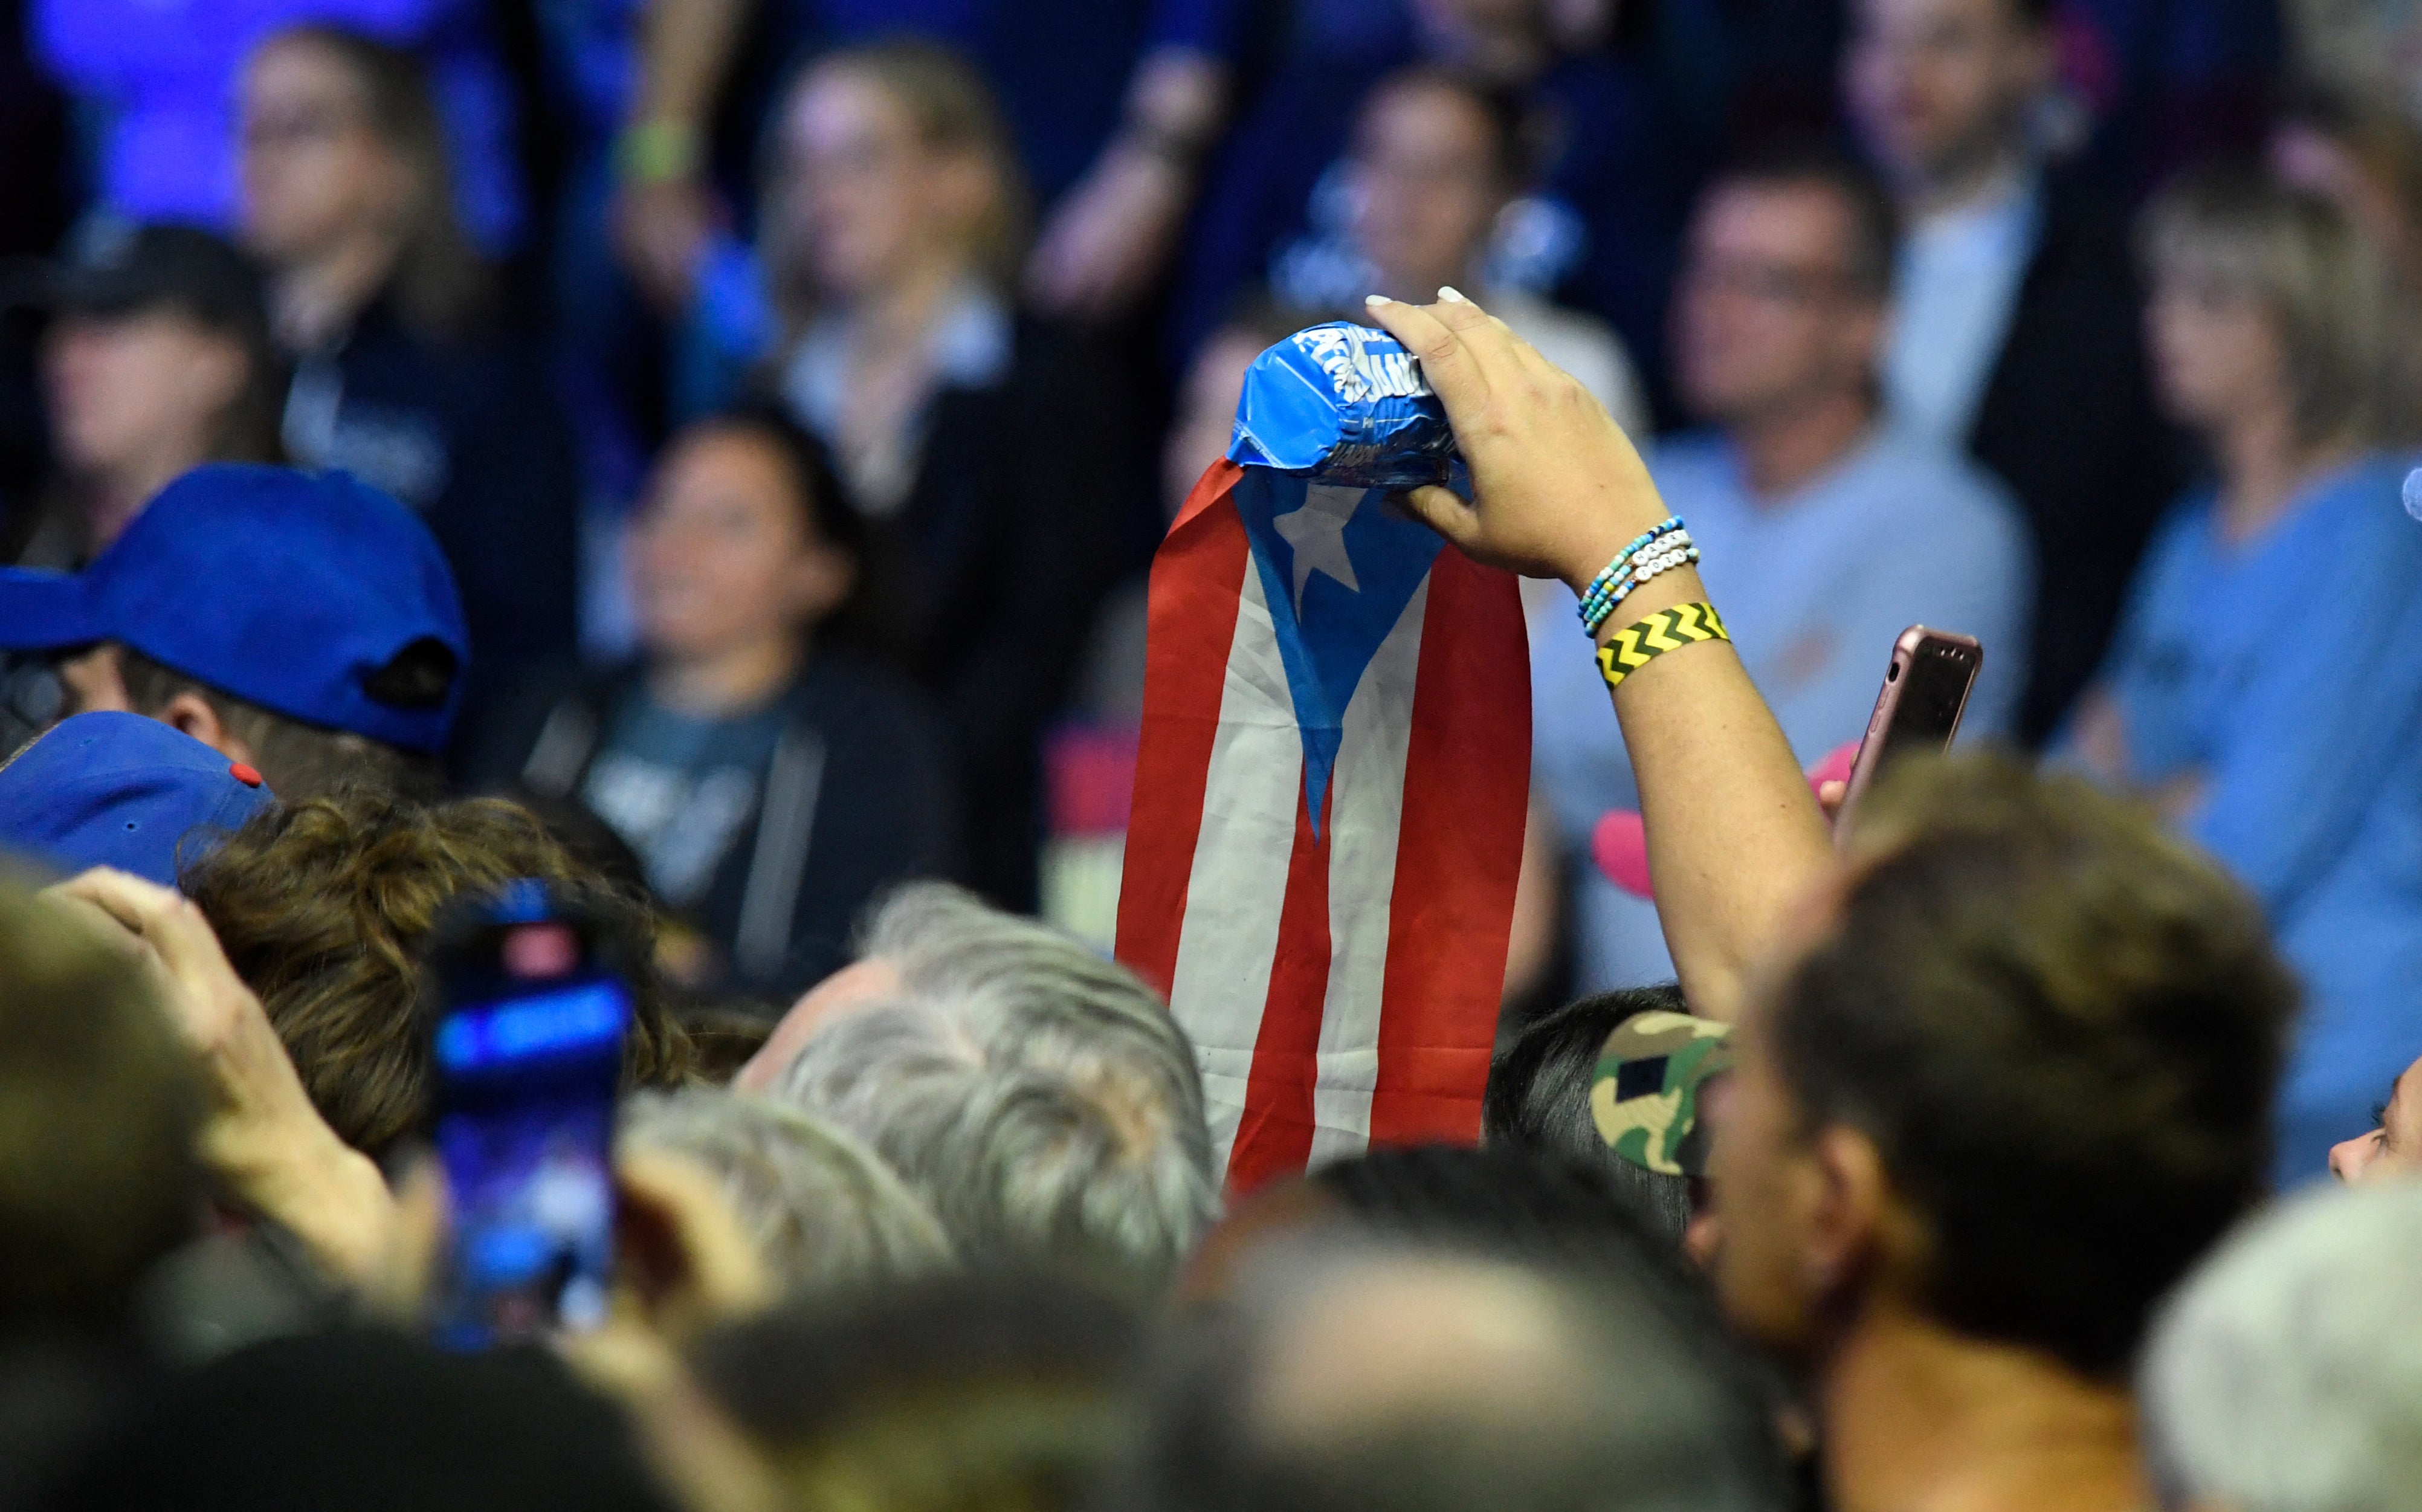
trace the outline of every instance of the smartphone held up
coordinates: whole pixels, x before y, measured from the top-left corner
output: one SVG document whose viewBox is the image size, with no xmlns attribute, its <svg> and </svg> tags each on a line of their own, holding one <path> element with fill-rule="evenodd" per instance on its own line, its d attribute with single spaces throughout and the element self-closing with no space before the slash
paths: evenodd
<svg viewBox="0 0 2422 1512">
<path fill-rule="evenodd" d="M 1895 645 L 1884 680 L 1847 783 L 1844 798 L 1833 824 L 1836 836 L 1845 840 L 1850 832 L 1850 818 L 1862 796 L 1882 772 L 1911 756 L 1947 752 L 1956 734 L 1982 664 L 1982 647 L 1971 637 L 1913 624 L 1900 636 Z"/>
</svg>

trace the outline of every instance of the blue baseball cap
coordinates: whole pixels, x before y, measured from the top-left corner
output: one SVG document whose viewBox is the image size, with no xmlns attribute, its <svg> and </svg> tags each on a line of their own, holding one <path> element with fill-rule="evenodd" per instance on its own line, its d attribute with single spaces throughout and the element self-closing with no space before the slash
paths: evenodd
<svg viewBox="0 0 2422 1512">
<path fill-rule="evenodd" d="M 75 575 L 23 568 L 0 570 L 0 650 L 43 651 L 114 640 L 208 685 L 307 723 L 354 732 L 406 749 L 434 754 L 444 747 L 459 705 L 469 641 L 453 576 L 428 528 L 402 504 L 344 473 L 215 463 L 197 467 L 169 483 L 88 567 Z"/>
<path fill-rule="evenodd" d="M 0 770 L 0 846 L 71 874 L 102 864 L 173 887 L 181 845 L 196 830 L 230 831 L 275 801 L 258 773 L 166 724 L 126 712 L 97 712 L 70 717 L 28 744 Z"/>
</svg>

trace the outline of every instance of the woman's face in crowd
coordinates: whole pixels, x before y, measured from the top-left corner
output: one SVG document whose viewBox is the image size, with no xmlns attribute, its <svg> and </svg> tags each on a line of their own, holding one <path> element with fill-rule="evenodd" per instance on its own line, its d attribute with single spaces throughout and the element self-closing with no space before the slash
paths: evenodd
<svg viewBox="0 0 2422 1512">
<path fill-rule="evenodd" d="M 2287 401 L 2286 358 L 2276 321 L 2261 301 L 2218 281 L 2177 269 L 2164 269 L 2157 276 L 2147 309 L 2147 325 L 2157 387 L 2164 408 L 2174 419 L 2192 428 L 2209 428 Z"/>
<path fill-rule="evenodd" d="M 642 641 L 653 653 L 680 656 L 710 654 L 795 633 L 833 613 L 846 596 L 854 575 L 846 558 L 811 535 L 789 469 L 770 443 L 741 431 L 709 429 L 676 441 L 660 465 L 632 537 L 631 571 Z"/>
<path fill-rule="evenodd" d="M 2422 1168 L 2422 1061 L 2417 1061 L 2397 1078 L 2371 1130 L 2333 1146 L 2329 1156 L 2330 1172 L 2340 1181 L 2352 1183 L 2408 1175 Z"/>
<path fill-rule="evenodd" d="M 62 464 L 72 472 L 95 472 L 184 456 L 187 466 L 204 460 L 222 418 L 243 389 L 249 361 L 241 345 L 170 308 L 103 318 L 71 314 L 60 318 L 46 341 L 44 369 L 53 433 Z"/>
<path fill-rule="evenodd" d="M 241 165 L 245 241 L 273 263 L 310 257 L 367 227 L 386 228 L 401 217 L 411 198 L 410 169 L 372 129 L 360 85 L 335 53 L 307 40 L 270 43 L 255 55 L 244 79 L 241 108 Z"/>
<path fill-rule="evenodd" d="M 1506 196 L 1499 178 L 1492 124 L 1473 101 L 1455 89 L 1415 83 L 1384 92 L 1364 112 L 1351 167 L 1353 231 L 1359 248 L 1379 272 L 1383 291 L 1401 298 L 1429 300 L 1439 283 L 1467 278 L 1483 254 Z"/>
<path fill-rule="evenodd" d="M 782 126 L 786 197 L 793 236 L 805 254 L 816 286 L 827 296 L 845 299 L 864 295 L 938 257 L 971 262 L 971 239 L 990 191 L 978 165 L 925 144 L 907 107 L 877 82 L 843 70 L 827 70 L 811 75 L 792 96 Z"/>
</svg>

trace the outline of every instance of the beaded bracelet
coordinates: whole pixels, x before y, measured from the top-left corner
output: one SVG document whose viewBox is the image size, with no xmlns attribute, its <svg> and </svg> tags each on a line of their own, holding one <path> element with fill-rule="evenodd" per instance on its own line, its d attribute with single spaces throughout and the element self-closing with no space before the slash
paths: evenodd
<svg viewBox="0 0 2422 1512">
<path fill-rule="evenodd" d="M 1605 683 L 1611 690 L 1660 654 L 1694 642 L 1729 639 L 1729 634 L 1712 605 L 1703 602 L 1677 606 L 1656 613 L 1615 633 L 1598 652 L 1596 658 Z"/>
<path fill-rule="evenodd" d="M 1607 606 L 1609 615 L 1638 589 L 1655 576 L 1700 559 L 1700 553 L 1696 545 L 1681 545 L 1636 562 L 1629 578 L 1612 597 Z M 1601 616 L 1599 623 L 1603 624 L 1605 616 Z"/>
<path fill-rule="evenodd" d="M 1585 629 L 1594 638 L 1597 626 L 1603 623 L 1607 607 L 1607 596 L 1619 585 L 1634 557 L 1644 547 L 1660 538 L 1684 529 L 1679 516 L 1669 515 L 1665 520 L 1634 539 L 1597 574 L 1581 595 L 1579 608 Z M 1596 620 L 1592 622 L 1593 610 L 1596 610 Z"/>
</svg>

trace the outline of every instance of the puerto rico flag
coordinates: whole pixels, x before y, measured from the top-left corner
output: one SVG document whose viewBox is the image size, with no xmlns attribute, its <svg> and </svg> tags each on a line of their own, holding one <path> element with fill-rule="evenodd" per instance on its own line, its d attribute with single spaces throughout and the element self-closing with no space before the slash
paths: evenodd
<svg viewBox="0 0 2422 1512">
<path fill-rule="evenodd" d="M 1222 459 L 1199 482 L 1157 554 L 1151 575 L 1145 708 L 1119 906 L 1118 957 L 1162 991 L 1197 1049 L 1217 1157 L 1232 1191 L 1376 1144 L 1475 1140 L 1502 987 L 1528 797 L 1531 688 L 1522 616 L 1513 576 L 1471 562 L 1376 490 L 1325 485 Z"/>
</svg>

